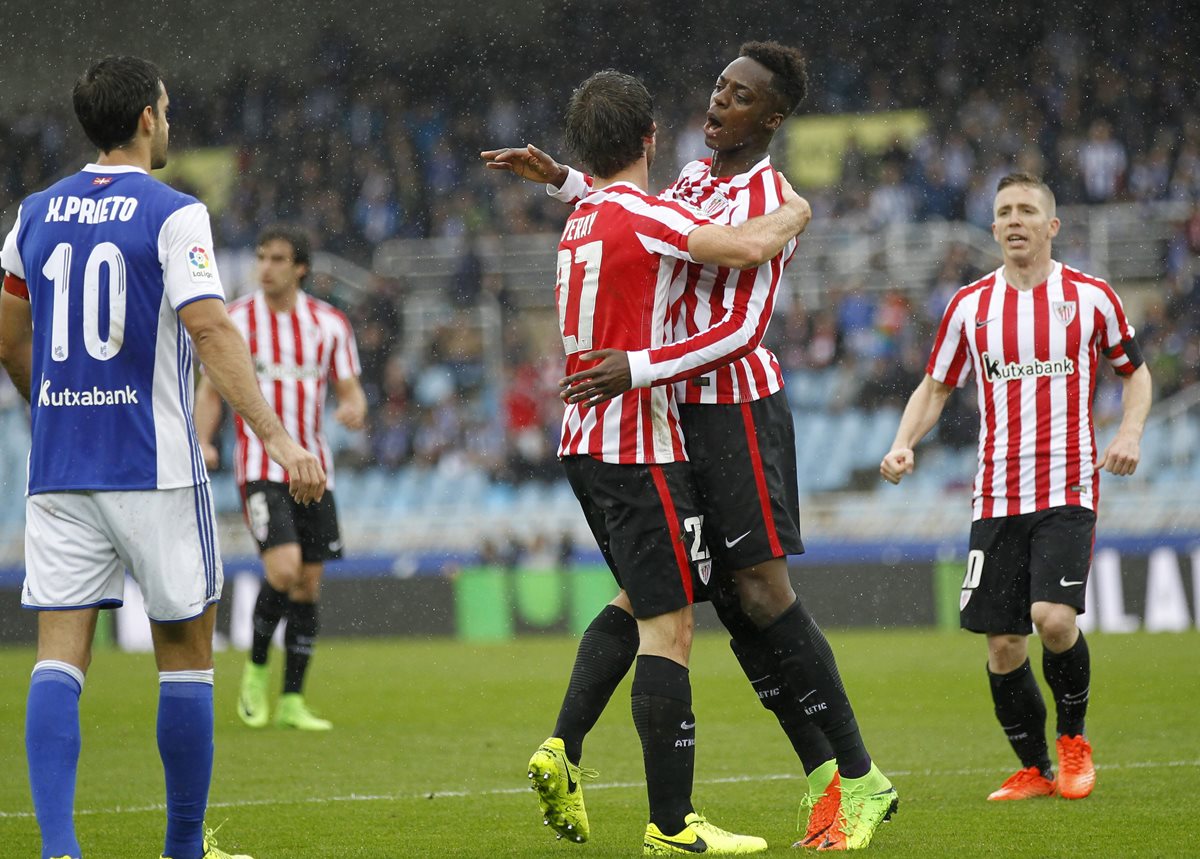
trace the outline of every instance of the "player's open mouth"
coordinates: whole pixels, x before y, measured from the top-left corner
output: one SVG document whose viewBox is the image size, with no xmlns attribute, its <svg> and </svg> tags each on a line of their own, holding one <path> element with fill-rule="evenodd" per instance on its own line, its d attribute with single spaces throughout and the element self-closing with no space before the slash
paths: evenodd
<svg viewBox="0 0 1200 859">
<path fill-rule="evenodd" d="M 1023 246 L 1027 244 L 1027 240 L 1026 237 L 1019 235 L 1010 235 L 1006 237 L 1006 244 L 1011 247 Z"/>
<path fill-rule="evenodd" d="M 704 131 L 706 135 L 714 134 L 722 128 L 722 122 L 711 112 L 709 112 L 706 117 L 706 121 L 704 125 Z"/>
</svg>

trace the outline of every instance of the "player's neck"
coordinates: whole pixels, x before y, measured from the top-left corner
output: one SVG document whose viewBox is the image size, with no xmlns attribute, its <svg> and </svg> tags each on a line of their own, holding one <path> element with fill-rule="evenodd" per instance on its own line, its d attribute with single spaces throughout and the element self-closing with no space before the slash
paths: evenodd
<svg viewBox="0 0 1200 859">
<path fill-rule="evenodd" d="M 645 192 L 648 188 L 648 165 L 644 156 L 622 170 L 608 177 L 595 177 L 593 181 L 593 190 L 597 190 L 606 186 L 620 182 L 632 184 Z"/>
<path fill-rule="evenodd" d="M 734 176 L 748 171 L 767 156 L 767 145 L 760 147 L 744 147 L 736 150 L 724 152 L 713 151 L 710 173 L 715 176 L 725 177 Z"/>
<path fill-rule="evenodd" d="M 273 312 L 280 313 L 291 312 L 295 307 L 298 299 L 299 289 L 292 290 L 274 294 L 267 294 L 264 290 L 264 297 L 269 309 Z"/>
<path fill-rule="evenodd" d="M 151 172 L 151 158 L 149 147 L 133 145 L 121 148 L 115 148 L 106 153 L 100 152 L 95 162 L 99 166 L 129 166 L 136 167 L 147 173 Z"/>
<path fill-rule="evenodd" d="M 1022 292 L 1034 288 L 1047 280 L 1053 270 L 1054 262 L 1050 255 L 1047 253 L 1034 259 L 1023 261 L 1005 260 L 1004 269 L 1005 281 Z"/>
</svg>

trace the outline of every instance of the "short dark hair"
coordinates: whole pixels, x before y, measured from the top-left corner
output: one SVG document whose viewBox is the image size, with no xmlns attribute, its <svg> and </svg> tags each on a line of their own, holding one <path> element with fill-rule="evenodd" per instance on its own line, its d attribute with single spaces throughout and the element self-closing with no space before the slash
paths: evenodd
<svg viewBox="0 0 1200 859">
<path fill-rule="evenodd" d="M 587 168 L 600 177 L 612 176 L 636 161 L 645 151 L 644 138 L 652 134 L 654 127 L 653 100 L 641 81 L 635 77 L 612 70 L 605 70 L 592 75 L 572 93 L 565 117 L 565 141 Z"/>
<path fill-rule="evenodd" d="M 807 68 L 806 60 L 797 49 L 772 41 L 751 41 L 741 45 L 738 55 L 752 59 L 773 73 L 771 87 L 779 99 L 783 114 L 789 115 L 795 111 L 806 96 L 808 87 Z"/>
<path fill-rule="evenodd" d="M 293 263 L 308 266 L 311 270 L 311 243 L 307 232 L 302 228 L 291 224 L 277 223 L 264 228 L 258 235 L 256 247 L 260 247 L 273 240 L 280 240 L 289 244 L 293 250 Z"/>
<path fill-rule="evenodd" d="M 159 98 L 162 92 L 162 75 L 157 66 L 146 60 L 130 56 L 110 56 L 96 62 L 76 81 L 73 91 L 73 104 L 76 115 L 90 141 L 100 150 L 106 153 L 129 143 L 136 134 L 138 121 L 144 109 L 149 105 L 157 115 Z"/>
<path fill-rule="evenodd" d="M 1049 201 L 1048 214 L 1053 218 L 1056 214 L 1056 199 L 1052 190 L 1041 178 L 1027 172 L 1013 172 L 1002 177 L 998 182 L 996 190 L 997 195 L 1000 191 L 1012 186 L 1021 185 L 1032 187 L 1041 191 Z"/>
</svg>

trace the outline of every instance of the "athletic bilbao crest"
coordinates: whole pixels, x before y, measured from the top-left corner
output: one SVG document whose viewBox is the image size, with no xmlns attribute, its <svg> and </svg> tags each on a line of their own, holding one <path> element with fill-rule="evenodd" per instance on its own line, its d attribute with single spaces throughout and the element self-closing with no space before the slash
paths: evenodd
<svg viewBox="0 0 1200 859">
<path fill-rule="evenodd" d="M 1073 301 L 1063 301 L 1061 302 L 1052 302 L 1051 305 L 1052 312 L 1061 324 L 1068 327 L 1075 319 L 1077 311 L 1077 303 Z"/>
<path fill-rule="evenodd" d="M 711 578 L 712 564 L 712 560 L 705 560 L 698 563 L 698 571 L 699 577 L 704 585 L 708 585 Z"/>
</svg>

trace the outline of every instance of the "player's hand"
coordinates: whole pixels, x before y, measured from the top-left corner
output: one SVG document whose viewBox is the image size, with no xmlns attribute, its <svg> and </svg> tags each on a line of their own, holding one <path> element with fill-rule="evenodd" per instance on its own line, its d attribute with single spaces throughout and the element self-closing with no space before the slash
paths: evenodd
<svg viewBox="0 0 1200 859">
<path fill-rule="evenodd" d="M 264 443 L 268 456 L 287 472 L 290 494 L 299 503 L 306 504 L 320 500 L 324 493 L 326 484 L 326 475 L 317 457 L 299 445 L 289 435 L 284 434 Z"/>
<path fill-rule="evenodd" d="M 893 484 L 899 484 L 904 476 L 913 472 L 915 464 L 915 458 L 913 450 L 909 448 L 895 448 L 884 457 L 880 466 L 880 472 L 884 479 Z"/>
<path fill-rule="evenodd" d="M 218 469 L 220 463 L 220 453 L 218 448 L 210 442 L 201 442 L 202 453 L 206 468 L 210 470 Z"/>
<path fill-rule="evenodd" d="M 1114 475 L 1121 476 L 1129 476 L 1134 474 L 1140 460 L 1140 443 L 1138 438 L 1119 434 L 1107 448 L 1101 458 L 1094 467 L 1094 471 L 1105 470 Z"/>
<path fill-rule="evenodd" d="M 600 361 L 597 365 L 559 380 L 560 396 L 565 403 L 582 403 L 585 407 L 593 406 L 618 396 L 631 389 L 632 383 L 628 353 L 613 349 L 601 349 L 579 355 L 582 361 Z"/>
<path fill-rule="evenodd" d="M 528 143 L 525 147 L 488 150 L 483 151 L 479 154 L 488 169 L 507 171 L 529 181 L 561 187 L 568 175 L 567 168 L 559 164 L 547 154 Z"/>
<path fill-rule="evenodd" d="M 364 429 L 366 420 L 366 401 L 356 401 L 339 402 L 334 414 L 334 418 L 348 429 L 356 431 Z"/>
</svg>

